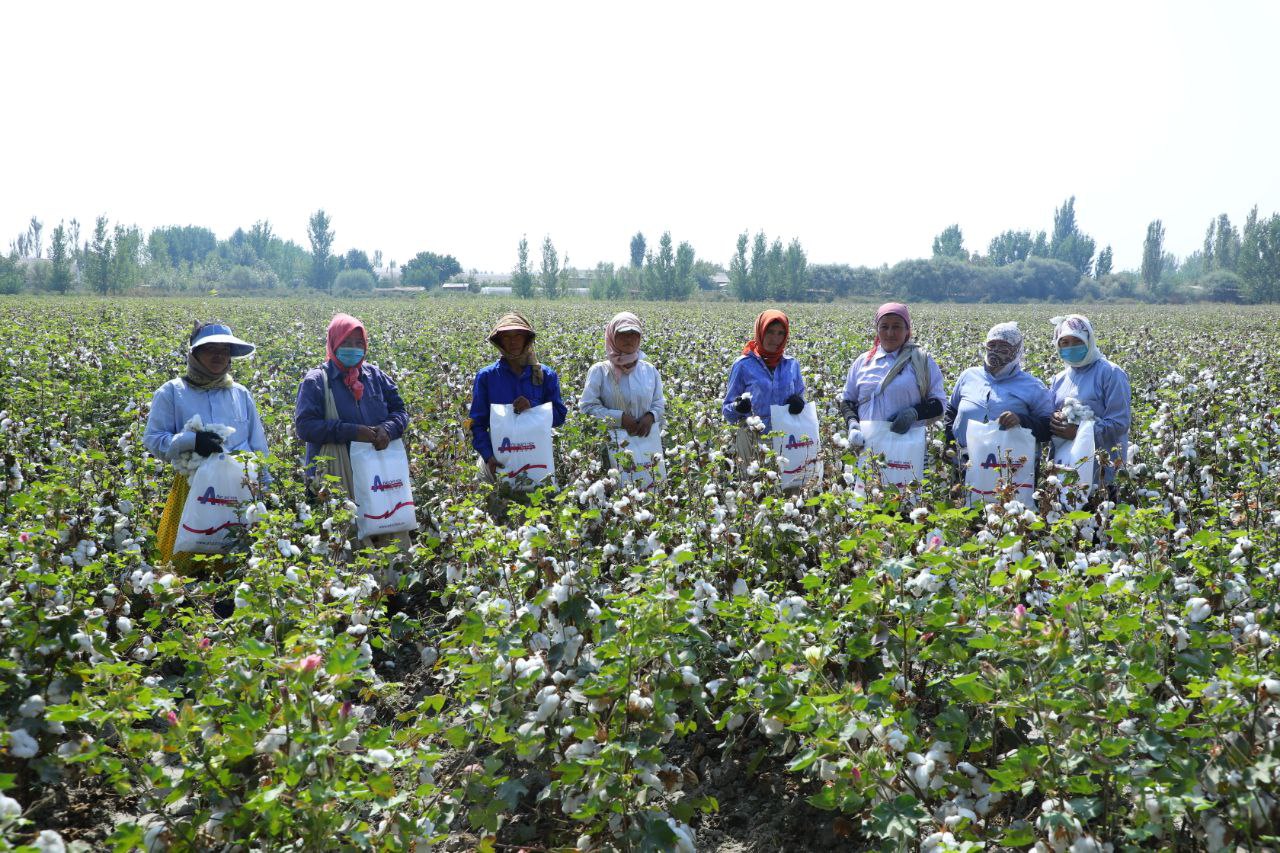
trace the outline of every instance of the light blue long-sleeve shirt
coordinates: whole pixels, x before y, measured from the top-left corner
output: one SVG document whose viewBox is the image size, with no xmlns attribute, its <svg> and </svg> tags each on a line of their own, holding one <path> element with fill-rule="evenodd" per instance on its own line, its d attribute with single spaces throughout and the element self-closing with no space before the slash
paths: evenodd
<svg viewBox="0 0 1280 853">
<path fill-rule="evenodd" d="M 1009 411 L 1019 416 L 1023 426 L 1031 430 L 1041 442 L 1048 439 L 1048 424 L 1053 412 L 1052 396 L 1043 382 L 1020 368 L 1005 377 L 995 378 L 982 367 L 972 367 L 965 370 L 959 378 L 949 400 L 946 411 L 946 421 L 960 447 L 967 447 L 966 433 L 969 422 L 995 422 L 1003 411 Z"/>
<path fill-rule="evenodd" d="M 1068 367 L 1052 378 L 1050 389 L 1055 410 L 1059 409 L 1067 398 L 1074 397 L 1093 411 L 1095 419 L 1094 427 L 1095 447 L 1109 451 L 1114 464 L 1105 470 L 1106 482 L 1114 481 L 1116 466 L 1124 464 L 1131 422 L 1131 387 L 1127 372 L 1104 357 L 1082 368 Z"/>
<path fill-rule="evenodd" d="M 901 348 L 892 354 L 880 350 L 868 363 L 865 352 L 854 361 L 847 375 L 844 391 L 844 399 L 857 402 L 858 408 L 857 416 L 861 420 L 889 421 L 902 409 L 922 403 L 914 365 L 908 363 L 883 390 L 879 390 L 882 379 L 894 365 L 901 352 Z M 926 354 L 929 372 L 928 399 L 937 399 L 940 412 L 947 400 L 942 374 L 934 358 Z M 923 429 L 926 421 L 919 420 L 911 427 Z"/>
<path fill-rule="evenodd" d="M 750 391 L 752 413 L 761 418 L 768 432 L 771 428 L 771 405 L 784 405 L 789 397 L 797 394 L 803 396 L 805 388 L 798 361 L 785 355 L 774 370 L 770 371 L 761 358 L 754 353 L 741 356 L 734 363 L 730 372 L 727 391 L 722 406 L 722 413 L 728 422 L 735 423 L 749 416 L 738 412 L 732 404 L 745 391 Z"/>
<path fill-rule="evenodd" d="M 220 424 L 233 427 L 235 431 L 224 443 L 223 449 L 227 451 L 248 450 L 266 454 L 268 449 L 264 428 L 253 398 L 243 385 L 234 382 L 231 388 L 202 391 L 191 387 L 180 377 L 165 383 L 154 393 L 143 440 L 144 445 L 155 457 L 172 462 L 180 453 L 194 450 L 196 433 L 185 429 L 185 424 L 197 413 L 205 425 Z"/>
</svg>

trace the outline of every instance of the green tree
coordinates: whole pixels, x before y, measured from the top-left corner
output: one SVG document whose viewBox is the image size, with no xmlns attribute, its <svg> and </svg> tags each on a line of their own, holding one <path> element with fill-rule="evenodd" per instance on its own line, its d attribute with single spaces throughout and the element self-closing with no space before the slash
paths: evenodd
<svg viewBox="0 0 1280 853">
<path fill-rule="evenodd" d="M 451 255 L 442 255 L 425 251 L 419 253 L 402 267 L 401 280 L 403 284 L 411 286 L 434 287 L 462 272 L 461 264 Z M 374 267 L 370 265 L 366 268 L 372 273 Z"/>
<path fill-rule="evenodd" d="M 649 297 L 658 300 L 673 299 L 676 287 L 675 253 L 670 231 L 662 233 L 657 253 L 649 252 L 646 257 L 644 266 L 646 287 Z"/>
<path fill-rule="evenodd" d="M 1235 271 L 1241 247 L 1240 235 L 1236 228 L 1232 225 L 1227 214 L 1223 213 L 1218 216 L 1213 252 L 1213 269 Z"/>
<path fill-rule="evenodd" d="M 783 260 L 783 275 L 787 297 L 790 301 L 800 301 L 808 298 L 809 280 L 807 257 L 798 239 L 794 237 L 785 250 Z"/>
<path fill-rule="evenodd" d="M 1019 231 L 1007 230 L 993 239 L 989 242 L 987 257 L 990 264 L 996 266 L 1002 266 L 1025 260 L 1032 252 L 1034 245 L 1030 231 Z"/>
<path fill-rule="evenodd" d="M 130 290 L 141 281 L 141 258 L 143 242 L 140 231 L 136 226 L 128 226 L 116 225 L 114 229 L 114 250 L 110 265 L 111 290 L 118 292 Z"/>
<path fill-rule="evenodd" d="M 560 265 L 557 252 L 549 235 L 546 235 L 542 247 L 542 258 L 540 278 L 545 296 L 549 299 L 557 299 L 560 280 Z"/>
<path fill-rule="evenodd" d="M 952 224 L 943 230 L 933 241 L 932 250 L 933 258 L 949 258 L 962 261 L 967 261 L 969 257 L 968 252 L 964 249 L 962 232 L 958 224 Z"/>
<path fill-rule="evenodd" d="M 101 215 L 96 218 L 93 234 L 87 252 L 87 277 L 92 288 L 99 294 L 107 294 L 111 288 L 111 271 L 113 255 L 113 244 L 108 229 L 108 219 Z"/>
<path fill-rule="evenodd" d="M 1037 233 L 1027 257 L 1042 257 L 1046 258 L 1050 256 L 1049 245 L 1046 232 L 1043 230 Z"/>
<path fill-rule="evenodd" d="M 522 299 L 527 299 L 533 296 L 535 281 L 529 263 L 529 251 L 527 237 L 523 235 L 518 246 L 518 261 L 512 275 L 511 284 L 513 294 Z"/>
<path fill-rule="evenodd" d="M 1161 220 L 1157 219 L 1149 224 L 1144 242 L 1141 272 L 1141 277 L 1148 290 L 1159 299 L 1167 295 L 1161 286 L 1161 275 L 1164 268 L 1164 260 L 1163 243 L 1165 235 L 1165 230 Z"/>
<path fill-rule="evenodd" d="M 1266 220 L 1260 220 L 1256 206 L 1251 211 L 1245 224 L 1240 255 L 1237 264 L 1237 273 L 1241 279 L 1244 299 L 1251 302 L 1269 302 L 1280 301 L 1280 214 L 1274 214 Z"/>
<path fill-rule="evenodd" d="M 1095 278 L 1100 279 L 1112 273 L 1113 263 L 1113 254 L 1111 246 L 1109 245 L 1099 253 L 1095 266 Z"/>
<path fill-rule="evenodd" d="M 335 278 L 333 289 L 335 294 L 348 295 L 371 294 L 375 287 L 376 281 L 371 271 L 363 268 L 348 268 L 338 273 Z"/>
<path fill-rule="evenodd" d="M 311 270 L 308 283 L 317 290 L 328 290 L 332 284 L 335 265 L 331 254 L 331 250 L 335 234 L 331 226 L 331 220 L 322 208 L 310 217 L 308 225 L 308 238 L 311 245 Z"/>
<path fill-rule="evenodd" d="M 66 229 L 61 221 L 52 231 L 49 258 L 51 262 L 51 273 L 49 283 L 49 289 L 57 293 L 65 293 L 70 287 L 72 279 L 71 260 Z"/>
<path fill-rule="evenodd" d="M 687 300 L 694 292 L 697 287 L 694 271 L 695 261 L 695 252 L 690 243 L 683 241 L 677 247 L 675 255 L 675 289 L 671 297 L 680 300 Z"/>
<path fill-rule="evenodd" d="M 257 257 L 266 260 L 276 239 L 270 222 L 266 220 L 259 220 L 254 223 L 247 233 L 247 238 Z"/>
<path fill-rule="evenodd" d="M 1053 234 L 1049 244 L 1049 257 L 1068 263 L 1075 267 L 1082 277 L 1090 274 L 1096 244 L 1093 239 L 1079 230 L 1077 226 L 1074 208 L 1075 197 L 1071 196 L 1060 208 L 1055 209 Z"/>
<path fill-rule="evenodd" d="M 366 252 L 362 250 L 353 248 L 348 251 L 343 257 L 341 266 L 343 270 L 364 270 L 372 275 L 374 269 Z"/>
<path fill-rule="evenodd" d="M 631 238 L 630 245 L 630 264 L 632 268 L 638 269 L 643 265 L 646 254 L 646 240 L 642 232 L 638 232 Z"/>
<path fill-rule="evenodd" d="M 15 246 L 8 255 L 0 255 L 0 294 L 10 295 L 21 292 L 25 278 L 23 271 L 19 264 L 20 257 Z"/>
<path fill-rule="evenodd" d="M 730 263 L 728 273 L 730 284 L 730 291 L 741 301 L 749 301 L 752 297 L 747 258 L 747 248 L 749 240 L 748 232 L 744 231 L 738 236 L 735 253 Z"/>
<path fill-rule="evenodd" d="M 765 235 L 762 231 L 757 233 L 753 239 L 749 276 L 751 299 L 755 301 L 766 299 L 768 294 L 768 245 Z"/>
</svg>

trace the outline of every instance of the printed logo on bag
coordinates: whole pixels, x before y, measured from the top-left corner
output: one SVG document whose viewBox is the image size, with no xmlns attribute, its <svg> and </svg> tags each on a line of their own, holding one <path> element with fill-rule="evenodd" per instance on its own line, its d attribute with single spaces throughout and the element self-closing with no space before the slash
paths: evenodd
<svg viewBox="0 0 1280 853">
<path fill-rule="evenodd" d="M 534 442 L 512 443 L 509 437 L 504 437 L 501 443 L 497 448 L 498 452 L 510 453 L 531 451 L 536 450 L 536 445 Z"/>
<path fill-rule="evenodd" d="M 210 485 L 203 494 L 196 498 L 197 502 L 202 504 L 220 506 L 236 506 L 239 502 L 237 498 L 221 496 L 216 494 L 214 488 Z"/>
<path fill-rule="evenodd" d="M 913 470 L 914 466 L 910 462 L 896 461 L 892 461 L 886 460 L 884 467 L 895 470 Z"/>
<path fill-rule="evenodd" d="M 509 478 L 514 478 L 529 471 L 537 469 L 546 469 L 549 467 L 544 464 L 526 464 L 514 471 L 505 475 Z"/>
<path fill-rule="evenodd" d="M 810 437 L 804 436 L 803 440 L 798 441 L 794 435 L 789 435 L 787 443 L 783 446 L 787 449 L 792 449 L 812 447 L 814 443 Z"/>
<path fill-rule="evenodd" d="M 373 479 L 373 483 L 371 487 L 371 491 L 376 492 L 382 492 L 402 488 L 404 484 L 402 480 L 396 480 L 382 481 L 379 475 L 375 475 Z"/>
<path fill-rule="evenodd" d="M 1016 460 L 1012 460 L 1005 462 L 999 461 L 995 453 L 989 453 L 985 461 L 980 464 L 980 467 L 984 469 L 1010 469 L 1015 470 L 1020 468 L 1027 462 L 1026 457 L 1021 457 Z"/>
</svg>

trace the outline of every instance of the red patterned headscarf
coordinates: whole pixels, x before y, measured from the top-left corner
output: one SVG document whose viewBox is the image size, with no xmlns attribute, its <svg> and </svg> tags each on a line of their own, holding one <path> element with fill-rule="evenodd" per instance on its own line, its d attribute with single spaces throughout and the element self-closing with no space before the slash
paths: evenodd
<svg viewBox="0 0 1280 853">
<path fill-rule="evenodd" d="M 327 330 L 327 357 L 343 375 L 343 380 L 357 402 L 361 399 L 364 388 L 363 383 L 359 380 L 361 363 L 349 368 L 344 365 L 337 359 L 336 350 L 353 331 L 359 330 L 364 340 L 364 347 L 368 348 L 368 334 L 362 322 L 350 315 L 338 312 L 332 319 Z"/>
<path fill-rule="evenodd" d="M 776 368 L 782 360 L 789 335 L 789 319 L 785 313 L 776 309 L 768 309 L 760 314 L 755 321 L 753 339 L 746 344 L 743 351 L 744 355 L 757 354 L 771 370 Z M 776 350 L 772 351 L 766 350 L 763 343 L 766 330 L 773 322 L 782 322 L 784 329 L 784 337 L 782 345 Z"/>
</svg>

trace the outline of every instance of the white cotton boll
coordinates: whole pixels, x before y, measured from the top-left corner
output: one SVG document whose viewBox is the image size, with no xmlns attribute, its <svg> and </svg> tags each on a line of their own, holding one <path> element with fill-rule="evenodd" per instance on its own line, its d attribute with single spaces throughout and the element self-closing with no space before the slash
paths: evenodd
<svg viewBox="0 0 1280 853">
<path fill-rule="evenodd" d="M 18 728 L 9 731 L 9 744 L 8 751 L 13 757 L 21 759 L 29 759 L 35 757 L 39 751 L 38 743 L 25 729 Z"/>
<path fill-rule="evenodd" d="M 901 752 L 905 749 L 909 741 L 908 737 L 900 730 L 894 729 L 886 736 L 886 741 L 894 751 Z"/>
<path fill-rule="evenodd" d="M 679 669 L 682 682 L 684 686 L 691 687 L 699 685 L 702 681 L 692 667 L 688 666 L 684 666 Z"/>
<path fill-rule="evenodd" d="M 785 724 L 780 720 L 774 717 L 762 717 L 760 723 L 761 728 L 766 736 L 773 737 L 781 733 L 785 729 Z"/>
<path fill-rule="evenodd" d="M 372 749 L 366 754 L 366 758 L 374 765 L 384 768 L 389 768 L 394 764 L 395 760 L 393 753 L 385 749 Z"/>
<path fill-rule="evenodd" d="M 30 696 L 19 705 L 18 712 L 20 716 L 30 718 L 43 716 L 45 710 L 46 704 L 44 697 L 37 694 Z"/>
<path fill-rule="evenodd" d="M 1212 609 L 1209 603 L 1205 598 L 1199 597 L 1194 597 L 1187 600 L 1186 608 L 1188 619 L 1193 623 L 1203 622 L 1212 615 Z"/>
<path fill-rule="evenodd" d="M 35 849 L 41 853 L 65 853 L 66 849 L 65 842 L 58 832 L 51 830 L 41 830 L 34 844 Z"/>
<path fill-rule="evenodd" d="M 726 722 L 726 729 L 729 731 L 734 731 L 740 728 L 744 724 L 745 720 L 743 714 L 737 713 Z"/>
<path fill-rule="evenodd" d="M 668 816 L 666 822 L 676 837 L 674 849 L 677 853 L 696 853 L 693 831 L 689 826 Z"/>
<path fill-rule="evenodd" d="M 536 699 L 538 706 L 532 717 L 535 722 L 545 722 L 559 709 L 561 698 L 555 686 L 547 686 L 542 689 Z"/>
<path fill-rule="evenodd" d="M 1280 696 L 1280 679 L 1272 678 L 1266 678 L 1259 685 L 1260 689 L 1268 695 L 1272 697 L 1276 697 Z"/>
<path fill-rule="evenodd" d="M 13 820 L 21 816 L 23 808 L 18 801 L 3 794 L 0 794 L 0 822 L 4 822 Z"/>
<path fill-rule="evenodd" d="M 255 746 L 255 753 L 260 754 L 265 754 L 279 750 L 287 743 L 288 739 L 284 727 L 278 727 L 270 730 L 259 740 Z"/>
</svg>

